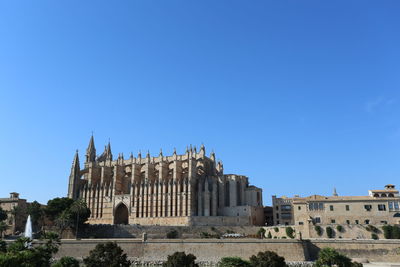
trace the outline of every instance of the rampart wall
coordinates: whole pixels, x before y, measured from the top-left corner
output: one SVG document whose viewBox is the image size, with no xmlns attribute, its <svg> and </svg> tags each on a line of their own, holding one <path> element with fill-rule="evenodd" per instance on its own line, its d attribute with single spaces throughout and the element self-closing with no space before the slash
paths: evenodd
<svg viewBox="0 0 400 267">
<path fill-rule="evenodd" d="M 320 249 L 326 247 L 332 247 L 343 253 L 349 257 L 358 259 L 361 258 L 367 259 L 372 262 L 400 262 L 400 240 L 313 240 L 309 241 L 291 240 L 283 240 L 231 239 L 178 239 L 174 240 L 162 239 L 152 239 L 144 242 L 139 239 L 88 239 L 84 240 L 62 240 L 59 252 L 55 257 L 70 256 L 79 258 L 86 257 L 89 253 L 98 243 L 110 241 L 114 241 L 118 243 L 131 259 L 142 262 L 156 262 L 165 261 L 168 255 L 172 254 L 177 251 L 181 251 L 194 254 L 198 261 L 216 263 L 223 257 L 232 256 L 237 256 L 247 259 L 260 251 L 272 250 L 284 257 L 288 261 L 298 261 L 315 260 Z"/>
</svg>

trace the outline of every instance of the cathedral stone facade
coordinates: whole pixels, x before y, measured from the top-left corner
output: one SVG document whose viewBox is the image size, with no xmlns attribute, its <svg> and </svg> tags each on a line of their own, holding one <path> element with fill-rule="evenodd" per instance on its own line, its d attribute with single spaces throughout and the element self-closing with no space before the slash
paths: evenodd
<svg viewBox="0 0 400 267">
<path fill-rule="evenodd" d="M 136 158 L 131 155 L 129 159 L 125 159 L 121 153 L 114 161 L 109 142 L 102 154 L 97 157 L 93 135 L 90 140 L 83 169 L 80 168 L 78 152 L 76 152 L 73 162 L 69 179 L 68 197 L 75 199 L 82 198 L 91 210 L 90 224 L 125 224 L 160 225 L 263 225 L 262 189 L 250 185 L 246 176 L 231 174 L 224 174 L 222 161 L 217 163 L 214 152 L 207 156 L 204 145 L 197 151 L 195 147 L 188 147 L 184 155 L 178 155 L 175 150 L 172 156 L 164 156 L 161 150 L 158 157 L 151 157 L 149 153 L 143 158 L 140 152 Z"/>
</svg>

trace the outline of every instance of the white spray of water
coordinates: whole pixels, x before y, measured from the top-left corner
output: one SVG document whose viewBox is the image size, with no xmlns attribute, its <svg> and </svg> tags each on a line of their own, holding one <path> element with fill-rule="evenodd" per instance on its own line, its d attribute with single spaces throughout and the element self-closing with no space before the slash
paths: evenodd
<svg viewBox="0 0 400 267">
<path fill-rule="evenodd" d="M 29 215 L 27 219 L 27 221 L 25 227 L 25 231 L 24 236 L 27 238 L 32 239 L 32 227 L 31 216 Z"/>
</svg>

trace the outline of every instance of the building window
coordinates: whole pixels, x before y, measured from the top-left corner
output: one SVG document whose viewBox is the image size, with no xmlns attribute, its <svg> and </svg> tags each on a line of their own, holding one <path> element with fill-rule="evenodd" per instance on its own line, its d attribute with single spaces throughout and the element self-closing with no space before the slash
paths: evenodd
<svg viewBox="0 0 400 267">
<path fill-rule="evenodd" d="M 367 211 L 371 211 L 372 207 L 372 205 L 364 205 L 365 210 Z"/>
<path fill-rule="evenodd" d="M 277 219 L 279 219 L 279 213 L 277 213 L 276 216 Z"/>
<path fill-rule="evenodd" d="M 394 207 L 397 212 L 399 209 L 399 202 L 395 201 L 397 202 L 394 202 Z"/>
<path fill-rule="evenodd" d="M 370 220 L 366 219 L 368 220 L 364 220 L 366 221 L 363 223 L 368 224 L 370 223 Z"/>
<path fill-rule="evenodd" d="M 332 219 L 331 222 L 333 224 L 337 223 L 336 222 L 335 219 Z"/>
<path fill-rule="evenodd" d="M 378 204 L 378 210 L 381 211 L 386 211 L 386 205 L 384 204 Z"/>
<path fill-rule="evenodd" d="M 388 197 L 394 197 L 394 194 L 390 193 L 389 192 Z"/>
<path fill-rule="evenodd" d="M 379 197 L 379 194 L 375 193 L 374 196 L 375 197 Z"/>
<path fill-rule="evenodd" d="M 278 211 L 279 210 L 279 206 L 276 206 L 276 210 Z"/>
<path fill-rule="evenodd" d="M 277 225 L 281 224 L 280 223 L 279 219 L 277 222 Z"/>
<path fill-rule="evenodd" d="M 301 206 L 298 206 L 298 210 L 301 210 Z"/>
<path fill-rule="evenodd" d="M 350 210 L 350 206 L 348 205 L 346 205 L 346 211 L 349 211 Z"/>
<path fill-rule="evenodd" d="M 334 211 L 334 209 L 333 205 L 330 205 L 330 211 Z"/>
<path fill-rule="evenodd" d="M 324 208 L 324 204 L 321 202 L 311 202 L 313 203 L 309 203 L 309 210 L 323 210 Z"/>
<path fill-rule="evenodd" d="M 387 221 L 380 221 L 381 224 L 387 224 Z"/>
<path fill-rule="evenodd" d="M 281 211 L 291 211 L 292 210 L 291 205 L 282 205 L 281 207 Z"/>
<path fill-rule="evenodd" d="M 292 217 L 293 216 L 289 213 L 282 213 L 281 216 L 282 219 L 291 219 Z"/>
<path fill-rule="evenodd" d="M 355 220 L 355 224 L 359 224 L 359 220 Z"/>
<path fill-rule="evenodd" d="M 299 225 L 303 225 L 303 222 L 299 222 Z"/>
<path fill-rule="evenodd" d="M 346 223 L 349 224 L 350 224 L 350 220 L 346 220 Z"/>
<path fill-rule="evenodd" d="M 314 219 L 314 223 L 321 223 L 321 221 L 320 217 L 315 217 Z"/>
<path fill-rule="evenodd" d="M 288 222 L 285 222 L 285 225 L 289 225 Z"/>
</svg>

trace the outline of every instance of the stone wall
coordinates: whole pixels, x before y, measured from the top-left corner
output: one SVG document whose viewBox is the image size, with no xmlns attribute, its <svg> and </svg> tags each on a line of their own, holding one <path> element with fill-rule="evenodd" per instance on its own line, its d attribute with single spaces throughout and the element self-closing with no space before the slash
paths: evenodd
<svg viewBox="0 0 400 267">
<path fill-rule="evenodd" d="M 87 240 L 62 240 L 60 248 L 56 258 L 64 256 L 72 256 L 78 258 L 86 257 L 93 248 L 99 243 L 113 241 L 118 243 L 131 259 L 142 262 L 154 262 L 165 261 L 168 255 L 172 254 L 177 251 L 181 251 L 194 254 L 199 262 L 209 262 L 214 263 L 219 261 L 222 257 L 233 256 L 237 256 L 246 259 L 260 251 L 272 250 L 284 257 L 288 261 L 296 261 L 315 260 L 321 248 L 330 247 L 334 248 L 351 258 L 356 259 L 362 258 L 367 259 L 371 262 L 400 262 L 400 240 L 314 240 L 310 241 L 288 240 L 227 239 L 181 239 L 173 240 L 151 239 L 145 242 L 139 239 L 89 239 Z"/>
<path fill-rule="evenodd" d="M 167 257 L 177 251 L 181 251 L 194 254 L 199 262 L 218 262 L 222 257 L 237 256 L 246 259 L 260 251 L 272 250 L 291 261 L 303 261 L 308 258 L 306 248 L 301 241 L 291 240 L 277 240 L 265 242 L 263 240 L 249 239 L 227 240 L 196 239 L 176 240 L 151 240 L 143 242 L 139 239 L 132 239 L 128 240 L 112 240 L 118 243 L 131 259 L 143 262 L 165 261 Z M 86 257 L 89 253 L 98 243 L 110 241 L 102 238 L 102 240 L 83 240 L 79 241 L 71 240 L 63 240 L 56 258 L 64 256 L 73 256 L 77 258 Z"/>
</svg>

